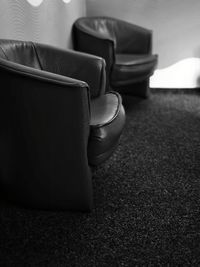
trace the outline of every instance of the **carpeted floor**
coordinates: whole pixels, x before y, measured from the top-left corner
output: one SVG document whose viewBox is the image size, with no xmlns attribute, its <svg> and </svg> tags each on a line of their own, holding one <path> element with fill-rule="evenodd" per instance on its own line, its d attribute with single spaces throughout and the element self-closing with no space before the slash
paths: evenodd
<svg viewBox="0 0 200 267">
<path fill-rule="evenodd" d="M 0 208 L 0 267 L 14 266 L 79 266 L 96 266 L 100 267 L 111 266 L 200 266 L 200 95 L 196 94 L 176 93 L 163 93 L 159 92 L 151 95 L 150 99 L 144 100 L 132 97 L 124 97 L 127 114 L 127 122 L 117 150 L 107 162 L 95 170 L 93 179 L 94 189 L 95 209 L 89 214 L 66 212 L 51 212 L 26 210 L 1 203 Z"/>
</svg>

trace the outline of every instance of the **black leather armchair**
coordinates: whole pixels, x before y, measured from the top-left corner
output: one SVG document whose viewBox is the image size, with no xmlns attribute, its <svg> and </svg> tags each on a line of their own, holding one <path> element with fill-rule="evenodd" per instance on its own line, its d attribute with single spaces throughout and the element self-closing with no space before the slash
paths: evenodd
<svg viewBox="0 0 200 267">
<path fill-rule="evenodd" d="M 157 55 L 152 55 L 152 31 L 148 29 L 114 18 L 104 17 L 83 17 L 74 22 L 73 28 L 74 46 L 75 50 L 81 51 L 100 56 L 105 59 L 106 63 L 107 80 L 108 82 L 107 87 L 107 91 L 112 88 L 120 92 L 127 92 L 138 96 L 147 97 L 149 94 L 149 78 L 153 73 L 157 63 Z"/>
<path fill-rule="evenodd" d="M 36 43 L 11 40 L 0 40 L 0 76 L 1 80 L 0 101 L 1 114 L 0 139 L 0 188 L 4 196 L 11 200 L 26 206 L 41 209 L 66 209 L 87 211 L 91 209 L 93 204 L 92 189 L 92 177 L 91 166 L 100 164 L 110 156 L 117 144 L 125 122 L 125 115 L 119 94 L 111 92 L 105 95 L 105 61 L 101 58 L 69 50 L 62 50 L 54 47 Z"/>
</svg>

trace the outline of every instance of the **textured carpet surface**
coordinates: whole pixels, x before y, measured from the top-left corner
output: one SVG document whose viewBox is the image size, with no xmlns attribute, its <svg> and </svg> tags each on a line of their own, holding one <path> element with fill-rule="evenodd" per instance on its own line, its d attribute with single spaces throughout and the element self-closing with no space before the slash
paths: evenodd
<svg viewBox="0 0 200 267">
<path fill-rule="evenodd" d="M 148 101 L 130 97 L 124 97 L 127 114 L 126 125 L 119 144 L 114 154 L 106 163 L 94 170 L 94 189 L 95 209 L 89 214 L 66 212 L 33 211 L 1 203 L 0 208 L 0 266 L 100 266 L 200 266 L 200 96 L 193 94 L 171 94 L 153 93 Z"/>
</svg>

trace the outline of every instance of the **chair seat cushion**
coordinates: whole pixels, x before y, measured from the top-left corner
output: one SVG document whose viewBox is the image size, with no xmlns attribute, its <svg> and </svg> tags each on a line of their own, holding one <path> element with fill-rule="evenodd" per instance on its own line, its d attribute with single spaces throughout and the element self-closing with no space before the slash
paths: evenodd
<svg viewBox="0 0 200 267">
<path fill-rule="evenodd" d="M 114 92 L 110 92 L 97 98 L 91 100 L 91 111 L 90 130 L 90 134 L 88 146 L 88 159 L 90 165 L 97 165 L 101 163 L 108 158 L 113 151 L 118 142 L 120 136 L 124 126 L 125 120 L 125 114 L 123 106 L 122 107 L 121 97 L 118 93 Z"/>
<path fill-rule="evenodd" d="M 157 63 L 157 55 L 142 54 L 138 55 L 130 54 L 116 54 L 116 58 L 111 75 L 111 82 L 113 86 L 119 86 L 133 83 L 142 80 L 146 79 L 152 75 L 154 70 Z"/>
</svg>

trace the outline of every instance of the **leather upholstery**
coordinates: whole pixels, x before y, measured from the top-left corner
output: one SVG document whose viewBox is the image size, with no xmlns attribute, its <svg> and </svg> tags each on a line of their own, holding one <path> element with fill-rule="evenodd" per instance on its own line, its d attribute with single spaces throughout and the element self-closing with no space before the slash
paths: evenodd
<svg viewBox="0 0 200 267">
<path fill-rule="evenodd" d="M 139 81 L 139 82 L 148 80 L 152 74 L 157 64 L 157 55 L 152 55 L 152 31 L 148 29 L 114 18 L 104 17 L 83 17 L 76 20 L 73 27 L 74 45 L 76 50 L 85 52 L 100 56 L 104 58 L 106 62 L 106 72 L 108 82 L 106 87 L 107 92 L 111 88 L 118 89 L 118 87 L 134 84 Z"/>
<path fill-rule="evenodd" d="M 0 49 L 4 55 L 7 60 L 20 64 L 37 69 L 41 69 L 41 68 L 37 54 L 35 49 L 33 43 L 29 42 L 23 42 L 11 40 L 1 40 L 1 47 Z"/>
<path fill-rule="evenodd" d="M 1 161 L 0 187 L 5 196 L 9 199 L 29 207 L 44 209 L 69 209 L 86 211 L 91 210 L 93 205 L 91 171 L 88 158 L 88 148 L 89 140 L 92 136 L 90 123 L 97 114 L 91 111 L 91 102 L 105 93 L 105 62 L 102 58 L 68 50 L 64 50 L 41 44 L 11 40 L 0 40 L 0 76 L 2 85 L 0 93 L 1 104 L 0 109 L 1 118 L 0 135 L 0 157 Z M 109 156 L 112 149 L 112 134 L 108 134 L 111 140 L 107 147 Z M 111 115 L 107 114 L 109 118 L 112 117 L 112 111 L 118 103 L 110 101 L 115 105 L 110 111 Z M 118 126 L 123 128 L 123 122 Z M 105 124 L 105 117 L 101 122 Z M 104 157 L 100 163 L 108 157 Z"/>
<path fill-rule="evenodd" d="M 132 84 L 132 83 L 141 81 L 145 79 L 148 79 L 149 76 L 153 74 L 154 67 L 157 60 L 157 56 L 155 55 L 146 55 L 124 54 L 116 54 L 116 59 L 111 75 L 111 82 L 113 86 L 122 86 L 128 84 Z"/>
<path fill-rule="evenodd" d="M 118 142 L 119 137 L 121 134 L 125 121 L 125 112 L 123 107 L 121 103 L 121 96 L 117 93 L 111 92 L 94 99 L 91 102 L 91 115 L 90 126 L 91 128 L 89 141 L 88 146 L 88 155 L 89 161 L 91 165 L 97 165 L 103 161 L 112 153 Z"/>
<path fill-rule="evenodd" d="M 107 20 L 92 19 L 86 18 L 80 18 L 74 23 L 73 28 L 73 32 L 74 46 L 75 50 L 80 51 L 99 56 L 105 59 L 106 63 L 106 80 L 107 82 L 106 87 L 106 91 L 109 91 L 109 85 L 110 73 L 113 63 L 115 59 L 115 40 L 116 39 L 112 38 L 111 29 L 106 27 L 107 23 Z"/>
</svg>

